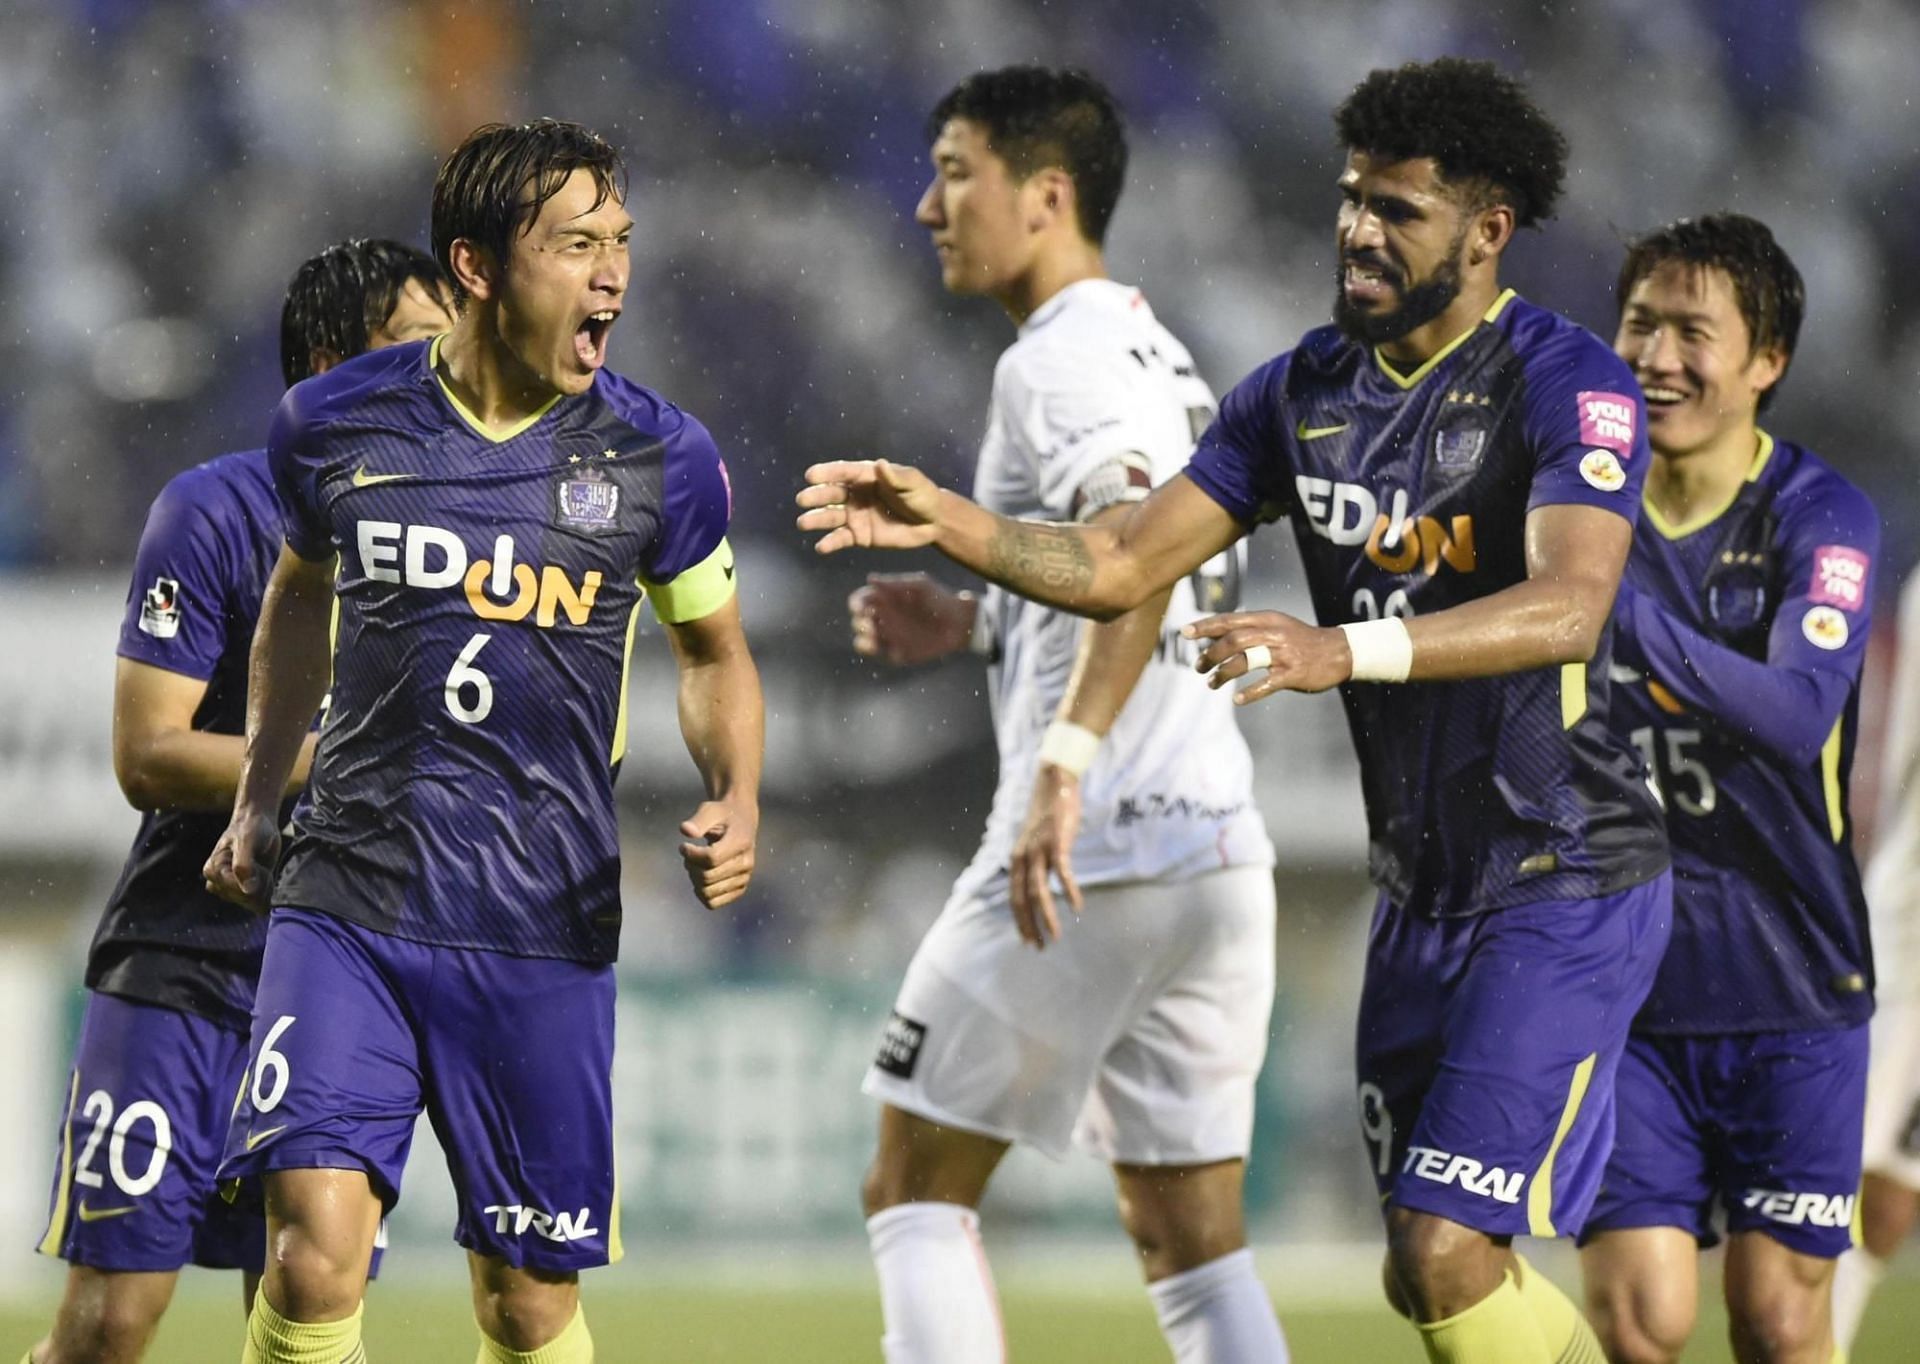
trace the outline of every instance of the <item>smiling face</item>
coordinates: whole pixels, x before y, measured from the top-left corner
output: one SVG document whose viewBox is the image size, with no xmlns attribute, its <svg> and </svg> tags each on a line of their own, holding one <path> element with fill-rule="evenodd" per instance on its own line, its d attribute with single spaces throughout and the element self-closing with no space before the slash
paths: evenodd
<svg viewBox="0 0 1920 1364">
<path fill-rule="evenodd" d="M 496 304 L 496 334 L 515 359 L 547 388 L 567 395 L 586 391 L 608 356 L 608 334 L 621 308 L 630 273 L 629 242 L 633 221 L 616 195 L 603 195 L 591 170 L 577 167 L 545 203 L 527 230 L 514 236 L 505 268 L 494 271 L 490 289 L 474 296 Z"/>
<path fill-rule="evenodd" d="M 1671 259 L 1660 263 L 1632 286 L 1622 313 L 1613 349 L 1632 367 L 1647 400 L 1649 439 L 1657 454 L 1671 457 L 1709 448 L 1728 437 L 1742 439 L 1755 422 L 1761 395 L 1782 376 L 1787 358 L 1776 348 L 1755 349 L 1730 277 L 1720 268 Z"/>
<path fill-rule="evenodd" d="M 1443 314 L 1460 293 L 1473 215 L 1466 212 L 1442 181 L 1436 164 L 1430 157 L 1386 162 L 1358 150 L 1349 152 L 1339 184 L 1343 202 L 1337 220 L 1338 288 L 1333 315 L 1342 332 L 1357 340 L 1377 344 L 1398 340 Z"/>
<path fill-rule="evenodd" d="M 1003 295 L 1033 267 L 1038 231 L 1033 225 L 1044 192 L 1036 177 L 1017 180 L 1003 159 L 990 149 L 985 132 L 969 120 L 954 117 L 943 126 L 930 154 L 936 173 L 916 207 L 915 220 L 929 231 L 940 262 L 943 285 L 961 295 Z"/>
</svg>

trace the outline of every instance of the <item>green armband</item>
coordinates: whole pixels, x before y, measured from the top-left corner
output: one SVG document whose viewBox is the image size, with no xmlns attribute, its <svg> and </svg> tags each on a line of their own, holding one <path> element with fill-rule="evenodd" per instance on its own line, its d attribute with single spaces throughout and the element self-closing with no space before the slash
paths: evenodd
<svg viewBox="0 0 1920 1364">
<path fill-rule="evenodd" d="M 683 623 L 700 619 L 713 613 L 734 596 L 736 589 L 734 553 L 724 536 L 715 549 L 705 560 L 681 572 L 667 583 L 655 584 L 642 579 L 642 585 L 660 622 L 668 624 Z"/>
</svg>

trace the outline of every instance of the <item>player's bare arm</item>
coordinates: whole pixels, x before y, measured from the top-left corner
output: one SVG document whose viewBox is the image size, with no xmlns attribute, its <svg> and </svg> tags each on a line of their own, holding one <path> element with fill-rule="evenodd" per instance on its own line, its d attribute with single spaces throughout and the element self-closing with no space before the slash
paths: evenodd
<svg viewBox="0 0 1920 1364">
<path fill-rule="evenodd" d="M 1631 545 L 1632 524 L 1612 512 L 1582 504 L 1541 506 L 1528 514 L 1525 537 L 1528 578 L 1500 592 L 1405 622 L 1412 649 L 1409 681 L 1442 681 L 1496 675 L 1588 660 L 1599 644 Z M 1241 612 L 1210 617 L 1185 628 L 1186 635 L 1211 640 L 1196 664 L 1217 688 L 1264 666 L 1267 674 L 1235 695 L 1244 705 L 1280 691 L 1318 692 L 1350 680 L 1355 672 L 1352 645 L 1342 629 L 1316 627 L 1279 612 Z"/>
<path fill-rule="evenodd" d="M 877 659 L 894 666 L 908 666 L 936 660 L 969 647 L 979 604 L 973 593 L 950 589 L 923 573 L 903 574 L 869 574 L 866 584 L 849 596 L 848 607 L 854 652 L 862 657 Z"/>
<path fill-rule="evenodd" d="M 764 706 L 759 678 L 742 627 L 737 596 L 707 616 L 665 627 L 681 674 L 678 697 L 681 730 L 690 754 L 705 783 L 708 797 L 679 828 L 687 840 L 679 848 L 695 893 L 709 910 L 724 907 L 744 895 L 754 871 L 759 810 L 758 799 L 764 743 Z"/>
<path fill-rule="evenodd" d="M 1027 815 L 1012 852 L 1010 890 L 1014 921 L 1022 939 L 1040 950 L 1061 935 L 1058 908 L 1051 884 L 1057 878 L 1066 901 L 1077 915 L 1085 905 L 1071 863 L 1071 851 L 1081 825 L 1081 777 L 1092 752 L 1056 754 L 1058 761 L 1049 761 L 1044 744 Z M 1163 588 L 1138 607 L 1114 619 L 1090 625 L 1081 631 L 1074 668 L 1055 719 L 1067 736 L 1101 738 L 1110 731 L 1156 649 L 1172 588 Z M 1134 514 L 1134 505 L 1108 507 L 1092 520 L 1095 525 L 1116 526 Z"/>
<path fill-rule="evenodd" d="M 246 741 L 231 820 L 203 870 L 209 891 L 263 912 L 279 847 L 278 808 L 306 741 L 309 726 L 325 695 L 331 671 L 329 617 L 334 577 L 334 559 L 308 560 L 284 547 L 265 594 L 250 657 Z"/>
<path fill-rule="evenodd" d="M 124 657 L 117 660 L 112 742 L 115 775 L 130 805 L 137 809 L 223 810 L 231 808 L 238 785 L 244 749 L 244 738 L 193 729 L 193 720 L 207 691 L 206 681 Z M 310 734 L 302 745 L 288 779 L 288 795 L 305 786 L 317 737 Z"/>
<path fill-rule="evenodd" d="M 994 514 L 955 493 L 939 488 L 916 469 L 884 461 L 842 461 L 811 465 L 796 502 L 804 509 L 797 522 L 802 530 L 824 532 L 814 548 L 823 555 L 854 547 L 896 549 L 934 546 L 952 560 L 1019 595 L 1076 614 L 1109 620 L 1138 606 L 1240 538 L 1244 532 L 1228 513 L 1183 475 L 1167 481 L 1121 524 L 1080 526 L 1019 520 Z"/>
</svg>

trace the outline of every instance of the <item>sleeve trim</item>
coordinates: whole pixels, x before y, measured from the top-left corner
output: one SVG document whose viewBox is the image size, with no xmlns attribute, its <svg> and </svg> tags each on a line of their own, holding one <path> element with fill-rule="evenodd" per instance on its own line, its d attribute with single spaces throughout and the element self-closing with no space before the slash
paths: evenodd
<svg viewBox="0 0 1920 1364">
<path fill-rule="evenodd" d="M 660 621 L 667 624 L 687 623 L 710 615 L 735 596 L 737 589 L 734 555 L 728 540 L 723 537 L 710 556 L 664 583 L 652 583 L 642 578 L 641 584 Z"/>
</svg>

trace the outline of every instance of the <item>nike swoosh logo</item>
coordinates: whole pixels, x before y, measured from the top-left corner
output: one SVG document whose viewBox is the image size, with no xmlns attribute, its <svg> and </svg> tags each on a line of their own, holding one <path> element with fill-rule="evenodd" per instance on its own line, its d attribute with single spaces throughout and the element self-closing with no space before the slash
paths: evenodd
<svg viewBox="0 0 1920 1364">
<path fill-rule="evenodd" d="M 364 463 L 355 469 L 351 477 L 352 486 L 359 488 L 394 481 L 412 479 L 419 476 L 408 473 L 377 474 L 369 473 Z"/>
<path fill-rule="evenodd" d="M 256 1133 L 250 1131 L 245 1138 L 245 1149 L 250 1152 L 260 1143 L 285 1130 L 288 1125 L 284 1124 Z"/>
<path fill-rule="evenodd" d="M 77 1209 L 79 1218 L 84 1224 L 129 1214 L 138 1210 L 137 1205 L 102 1209 L 90 1209 L 83 1199 Z"/>
<path fill-rule="evenodd" d="M 1296 436 L 1303 441 L 1311 441 L 1337 434 L 1348 429 L 1350 423 L 1341 423 L 1336 425 L 1323 427 L 1310 427 L 1303 418 L 1296 427 Z"/>
<path fill-rule="evenodd" d="M 735 576 L 735 567 L 733 563 L 729 563 L 724 566 L 723 571 L 726 578 L 730 580 Z"/>
</svg>

